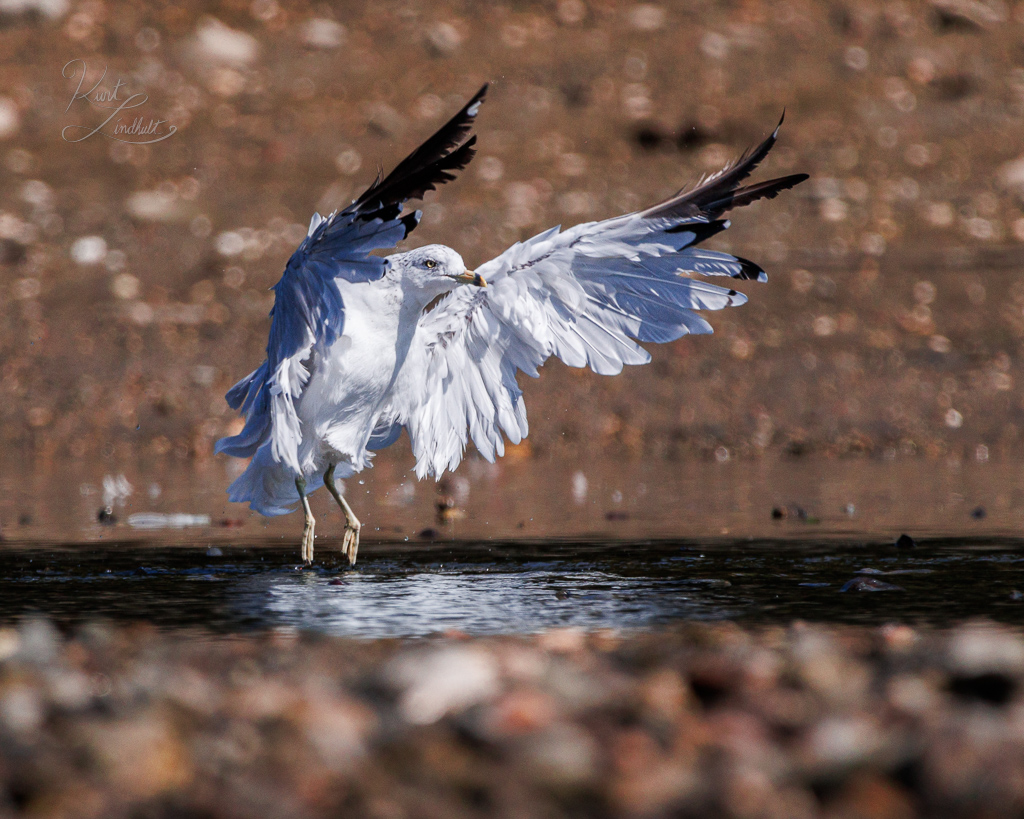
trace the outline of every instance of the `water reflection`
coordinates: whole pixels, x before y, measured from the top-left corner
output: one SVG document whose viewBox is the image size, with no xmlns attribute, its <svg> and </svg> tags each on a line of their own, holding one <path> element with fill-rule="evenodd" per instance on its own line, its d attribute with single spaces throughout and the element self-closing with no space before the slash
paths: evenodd
<svg viewBox="0 0 1024 819">
<path fill-rule="evenodd" d="M 421 635 L 452 629 L 474 633 L 530 632 L 557 626 L 637 628 L 678 619 L 722 619 L 736 614 L 726 600 L 708 592 L 710 584 L 699 579 L 622 577 L 602 571 L 567 571 L 559 563 L 522 570 L 461 570 L 458 566 L 434 572 L 395 572 L 392 567 L 352 573 L 330 585 L 315 575 L 274 574 L 247 579 L 235 601 L 238 610 L 265 622 L 356 636 Z"/>
</svg>

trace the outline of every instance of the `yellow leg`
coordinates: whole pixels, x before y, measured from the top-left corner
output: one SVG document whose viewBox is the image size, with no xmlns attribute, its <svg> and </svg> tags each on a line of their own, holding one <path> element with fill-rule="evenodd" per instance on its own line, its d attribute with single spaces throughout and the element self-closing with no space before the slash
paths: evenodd
<svg viewBox="0 0 1024 819">
<path fill-rule="evenodd" d="M 343 512 L 346 520 L 343 544 L 343 551 L 347 556 L 351 565 L 355 565 L 358 551 L 361 524 L 344 498 L 337 490 L 334 480 L 334 471 L 335 467 L 332 463 L 325 473 L 325 485 Z"/>
<path fill-rule="evenodd" d="M 312 564 L 313 560 L 314 546 L 314 534 L 315 520 L 311 512 L 310 506 L 305 491 L 306 484 L 303 479 L 297 478 L 295 483 L 303 508 L 305 519 L 305 523 L 302 537 L 301 548 L 303 562 L 307 565 Z"/>
</svg>

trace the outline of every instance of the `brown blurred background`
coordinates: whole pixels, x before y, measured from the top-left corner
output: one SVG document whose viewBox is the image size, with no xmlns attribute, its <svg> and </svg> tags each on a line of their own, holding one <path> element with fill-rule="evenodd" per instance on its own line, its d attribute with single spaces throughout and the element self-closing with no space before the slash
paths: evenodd
<svg viewBox="0 0 1024 819">
<path fill-rule="evenodd" d="M 734 227 L 713 244 L 757 261 L 770 272 L 768 285 L 745 284 L 749 305 L 709 316 L 716 334 L 652 349 L 654 363 L 610 379 L 548 363 L 537 383 L 524 378 L 532 434 L 501 466 L 569 478 L 583 460 L 616 474 L 719 468 L 736 470 L 754 462 L 823 464 L 835 459 L 947 469 L 987 463 L 1008 476 L 1024 448 L 1020 350 L 1024 320 L 1024 4 L 948 0 L 914 3 L 830 2 L 631 3 L 606 1 L 280 4 L 272 0 L 165 4 L 0 0 L 0 429 L 4 523 L 29 523 L 54 507 L 94 510 L 101 476 L 127 472 L 137 498 L 158 504 L 157 474 L 198 475 L 175 502 L 200 486 L 219 493 L 236 467 L 211 454 L 214 440 L 238 428 L 222 393 L 262 360 L 274 283 L 314 212 L 340 208 L 427 136 L 485 81 L 493 86 L 478 121 L 479 155 L 458 180 L 429 197 L 413 243 L 441 242 L 457 247 L 472 267 L 544 228 L 611 216 L 656 200 L 722 166 L 772 129 L 785 108 L 787 123 L 760 177 L 807 171 L 813 180 L 780 197 L 734 213 Z M 65 126 L 98 127 L 106 116 L 95 100 L 72 99 L 85 65 L 88 88 L 147 96 L 122 122 L 160 120 L 157 143 L 137 146 Z M 370 479 L 402 486 L 412 458 L 404 441 L 379 455 Z M 1014 487 L 999 503 L 1010 512 L 1024 506 L 1024 493 Z M 793 500 L 773 477 L 772 495 L 756 508 Z"/>
</svg>

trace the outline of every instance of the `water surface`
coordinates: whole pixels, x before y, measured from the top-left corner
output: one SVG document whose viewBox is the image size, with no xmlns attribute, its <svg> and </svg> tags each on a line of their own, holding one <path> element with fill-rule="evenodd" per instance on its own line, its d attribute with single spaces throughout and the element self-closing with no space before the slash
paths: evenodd
<svg viewBox="0 0 1024 819">
<path fill-rule="evenodd" d="M 361 637 L 424 635 L 453 629 L 475 634 L 532 632 L 556 626 L 643 628 L 687 620 L 733 620 L 745 623 L 787 623 L 795 619 L 868 624 L 894 621 L 943 625 L 973 617 L 987 617 L 1010 623 L 1024 623 L 1024 540 L 1005 538 L 935 538 L 919 540 L 913 548 L 898 548 L 890 542 L 853 540 L 840 536 L 781 540 L 739 540 L 727 539 L 608 542 L 464 542 L 444 544 L 374 544 L 362 549 L 358 566 L 351 570 L 337 553 L 321 549 L 316 567 L 296 566 L 297 549 L 275 545 L 158 545 L 136 542 L 50 546 L 8 545 L 0 550 L 0 623 L 9 623 L 36 612 L 68 626 L 97 617 L 150 622 L 162 628 L 201 626 L 227 633 L 284 627 Z M 881 586 L 880 592 L 849 587 Z"/>
</svg>

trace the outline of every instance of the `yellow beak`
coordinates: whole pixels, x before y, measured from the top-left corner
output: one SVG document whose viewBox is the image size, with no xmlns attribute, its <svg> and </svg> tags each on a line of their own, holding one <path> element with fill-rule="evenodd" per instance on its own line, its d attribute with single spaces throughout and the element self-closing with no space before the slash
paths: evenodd
<svg viewBox="0 0 1024 819">
<path fill-rule="evenodd" d="M 452 278 L 461 283 L 470 284 L 480 287 L 487 287 L 486 282 L 482 276 L 474 271 L 468 270 L 461 274 Z"/>
</svg>

